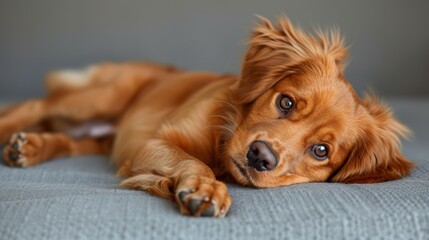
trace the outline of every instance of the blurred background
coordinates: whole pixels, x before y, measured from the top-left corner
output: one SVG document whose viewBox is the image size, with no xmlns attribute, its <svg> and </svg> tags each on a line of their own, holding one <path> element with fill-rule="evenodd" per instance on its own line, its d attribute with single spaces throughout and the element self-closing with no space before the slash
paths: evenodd
<svg viewBox="0 0 429 240">
<path fill-rule="evenodd" d="M 376 1 L 312 0 L 302 1 L 220 0 L 212 1 L 190 0 L 171 1 L 151 0 L 36 0 L 0 0 L 0 99 L 17 100 L 32 97 L 39 97 L 44 94 L 43 77 L 46 72 L 60 68 L 76 68 L 102 61 L 149 60 L 173 64 L 187 69 L 235 73 L 239 73 L 240 65 L 246 47 L 245 43 L 256 20 L 255 14 L 264 16 L 272 20 L 286 13 L 293 22 L 308 31 L 316 27 L 326 28 L 338 26 L 346 37 L 347 44 L 351 45 L 350 64 L 346 72 L 346 77 L 361 94 L 364 89 L 373 89 L 384 97 L 410 97 L 417 98 L 429 96 L 429 1 L 380 0 Z"/>
</svg>

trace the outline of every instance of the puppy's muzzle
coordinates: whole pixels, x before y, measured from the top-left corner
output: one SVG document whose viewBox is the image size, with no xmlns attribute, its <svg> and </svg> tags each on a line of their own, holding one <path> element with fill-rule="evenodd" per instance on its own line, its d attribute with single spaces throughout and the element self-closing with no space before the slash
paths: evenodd
<svg viewBox="0 0 429 240">
<path fill-rule="evenodd" d="M 247 155 L 248 162 L 248 166 L 252 167 L 258 171 L 267 171 L 272 170 L 276 168 L 278 162 L 276 157 L 273 152 L 265 142 L 261 141 L 254 141 L 250 144 L 249 149 Z"/>
</svg>

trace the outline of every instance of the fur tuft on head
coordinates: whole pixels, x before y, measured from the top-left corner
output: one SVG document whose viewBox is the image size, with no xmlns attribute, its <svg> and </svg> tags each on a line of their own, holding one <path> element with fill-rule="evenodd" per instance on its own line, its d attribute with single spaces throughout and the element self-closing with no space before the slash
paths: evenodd
<svg viewBox="0 0 429 240">
<path fill-rule="evenodd" d="M 239 89 L 236 95 L 235 100 L 239 103 L 249 103 L 280 80 L 289 75 L 294 73 L 296 66 L 309 59 L 323 57 L 331 59 L 337 66 L 338 72 L 342 72 L 344 68 L 348 50 L 344 45 L 344 40 L 336 29 L 328 32 L 317 31 L 317 36 L 310 35 L 293 26 L 288 17 L 283 17 L 277 20 L 277 26 L 275 26 L 266 18 L 259 16 L 260 22 L 255 26 L 249 43 L 250 47 L 246 54 L 241 73 Z"/>
</svg>

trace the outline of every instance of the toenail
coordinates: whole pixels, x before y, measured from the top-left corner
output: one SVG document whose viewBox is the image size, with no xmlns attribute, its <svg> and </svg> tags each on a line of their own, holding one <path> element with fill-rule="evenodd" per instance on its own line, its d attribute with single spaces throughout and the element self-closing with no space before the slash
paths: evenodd
<svg viewBox="0 0 429 240">
<path fill-rule="evenodd" d="M 205 196 L 203 199 L 203 201 L 207 202 L 211 200 L 210 199 L 208 196 Z"/>
<path fill-rule="evenodd" d="M 220 213 L 223 213 L 221 214 L 225 213 L 225 207 L 222 207 L 220 211 Z"/>
</svg>

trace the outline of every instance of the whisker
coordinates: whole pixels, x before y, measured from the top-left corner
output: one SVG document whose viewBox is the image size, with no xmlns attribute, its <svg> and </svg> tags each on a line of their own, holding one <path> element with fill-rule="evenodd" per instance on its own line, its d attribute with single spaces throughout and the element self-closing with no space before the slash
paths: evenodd
<svg viewBox="0 0 429 240">
<path fill-rule="evenodd" d="M 233 137 L 235 134 L 235 132 L 228 128 L 224 126 L 218 125 L 213 125 L 211 126 L 207 126 L 207 128 L 214 127 L 218 127 L 228 131 L 228 132 L 232 134 Z"/>
<path fill-rule="evenodd" d="M 247 131 L 248 131 L 246 123 L 244 120 L 244 118 L 240 111 L 232 104 L 226 101 L 219 99 L 215 99 L 218 101 L 226 104 L 232 108 L 237 114 L 241 119 L 246 130 Z"/>
<path fill-rule="evenodd" d="M 219 115 L 212 115 L 209 117 L 218 117 L 230 122 L 231 123 L 237 128 L 241 131 L 242 131 L 242 130 L 238 124 L 232 119 L 225 116 Z"/>
</svg>

